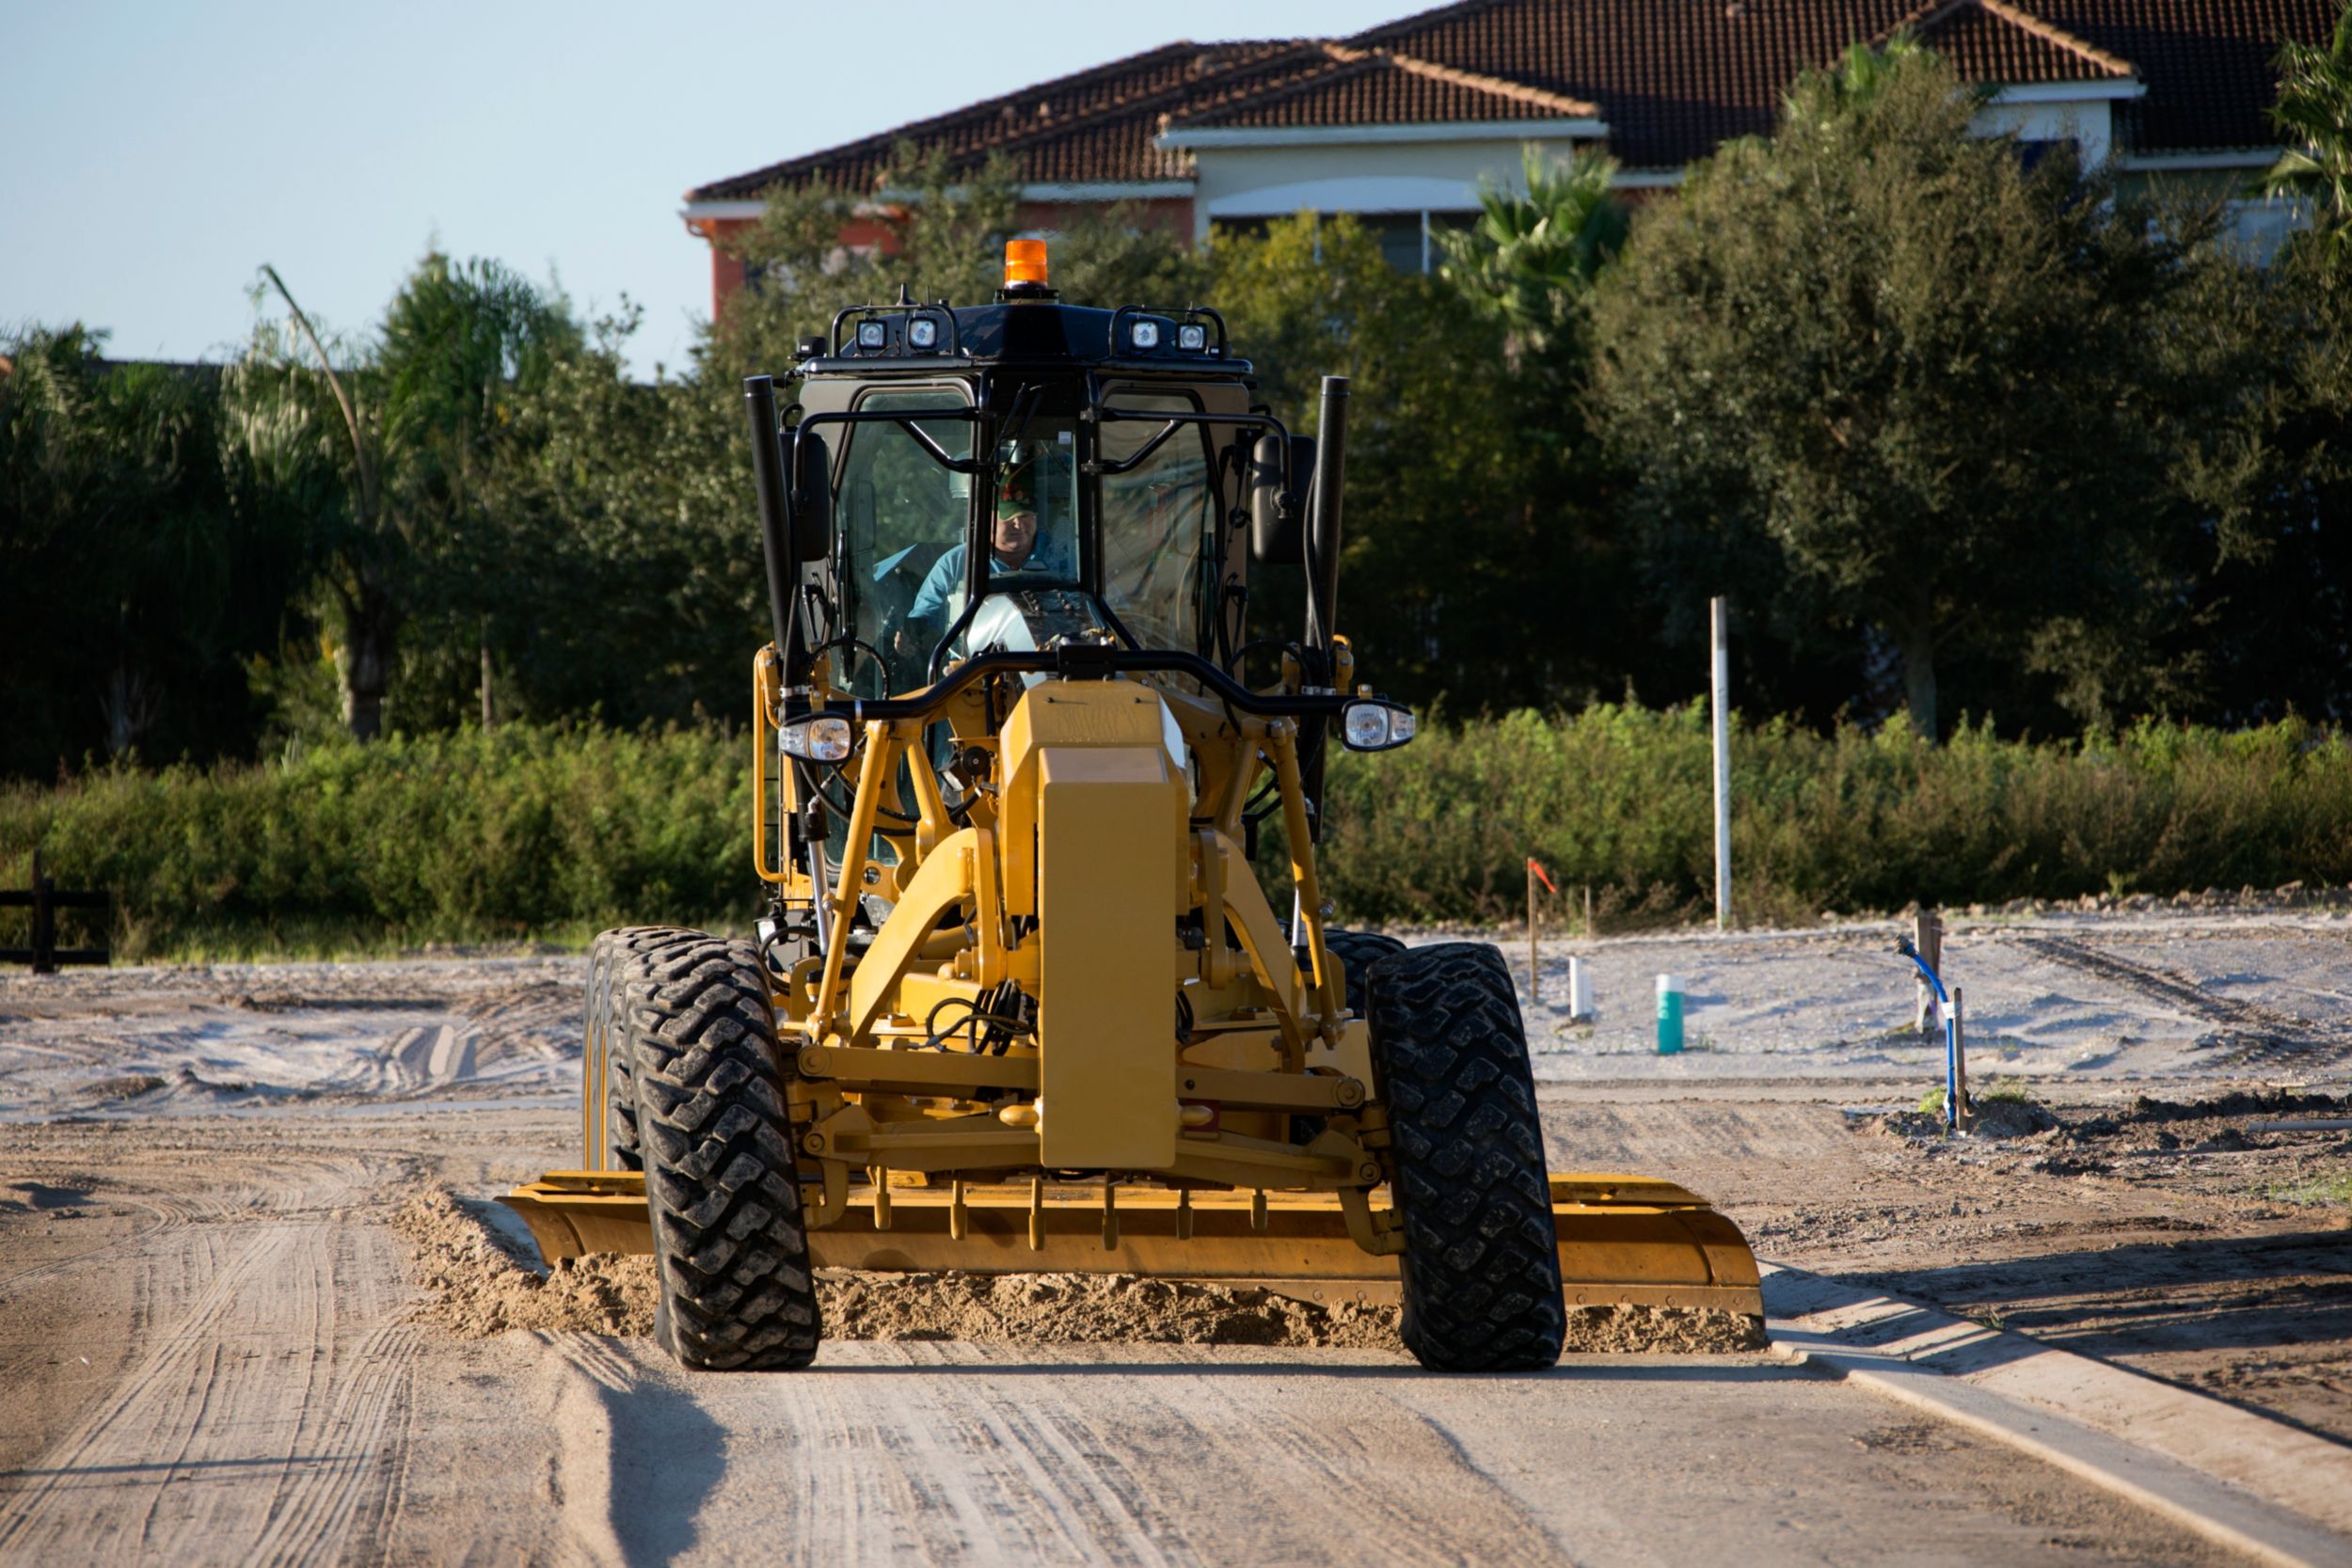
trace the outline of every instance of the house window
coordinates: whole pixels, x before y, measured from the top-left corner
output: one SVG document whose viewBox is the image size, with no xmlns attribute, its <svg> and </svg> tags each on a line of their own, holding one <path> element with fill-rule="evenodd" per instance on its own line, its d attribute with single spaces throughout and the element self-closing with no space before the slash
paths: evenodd
<svg viewBox="0 0 2352 1568">
<path fill-rule="evenodd" d="M 2042 160 L 2060 147 L 2072 149 L 2079 163 L 2080 148 L 2073 138 L 2022 139 L 2017 144 L 2018 156 L 2023 169 L 2029 173 L 2035 170 Z"/>
<path fill-rule="evenodd" d="M 1437 235 L 1449 230 L 1467 230 L 1478 220 L 1475 213 L 1424 212 L 1357 214 L 1356 218 L 1391 265 L 1405 273 L 1434 273 L 1443 259 Z M 1216 219 L 1211 243 L 1227 240 L 1256 240 L 1263 237 L 1274 220 L 1266 218 Z M 1320 227 L 1323 220 L 1334 214 L 1318 214 L 1316 260 L 1321 261 Z"/>
<path fill-rule="evenodd" d="M 1365 214 L 1360 220 L 1366 231 L 1378 245 L 1385 259 L 1401 272 L 1415 273 L 1427 271 L 1424 237 L 1424 214 L 1415 213 Z"/>
</svg>

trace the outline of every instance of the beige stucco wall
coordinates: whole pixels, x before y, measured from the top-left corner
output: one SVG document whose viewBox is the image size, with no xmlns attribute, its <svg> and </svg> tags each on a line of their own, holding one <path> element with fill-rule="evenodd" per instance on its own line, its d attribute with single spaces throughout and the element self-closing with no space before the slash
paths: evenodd
<svg viewBox="0 0 2352 1568">
<path fill-rule="evenodd" d="M 2093 101 L 1996 104 L 1981 109 L 1972 121 L 1972 130 L 1983 136 L 2014 132 L 2021 139 L 2034 141 L 2075 140 L 2085 168 L 2097 167 L 2107 160 L 2113 147 L 2111 101 Z"/>
<path fill-rule="evenodd" d="M 1301 211 L 1366 213 L 1463 212 L 1475 210 L 1482 180 L 1515 191 L 1522 188 L 1520 140 L 1502 137 L 1490 140 L 1258 147 L 1203 147 L 1197 150 L 1196 229 L 1203 237 L 1214 220 L 1285 216 Z M 1578 144 L 1566 138 L 1548 138 L 1538 143 L 1551 155 L 1565 159 Z"/>
</svg>

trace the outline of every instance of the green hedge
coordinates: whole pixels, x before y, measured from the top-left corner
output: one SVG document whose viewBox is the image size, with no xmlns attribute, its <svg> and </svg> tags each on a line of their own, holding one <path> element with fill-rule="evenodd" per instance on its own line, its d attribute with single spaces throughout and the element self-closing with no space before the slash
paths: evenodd
<svg viewBox="0 0 2352 1568">
<path fill-rule="evenodd" d="M 0 885 L 22 887 L 34 844 L 62 884 L 107 887 L 118 900 L 116 937 L 123 956 L 370 951 L 424 942 L 577 936 L 615 921 L 742 925 L 756 906 L 746 840 L 749 814 L 748 742 L 700 730 L 628 733 L 595 727 L 519 727 L 315 749 L 279 764 L 103 771 L 51 791 L 18 785 L 0 792 Z"/>
<path fill-rule="evenodd" d="M 747 742 L 711 731 L 511 728 L 317 750 L 265 766 L 100 771 L 55 789 L 0 788 L 0 886 L 23 886 L 33 845 L 65 883 L 108 887 L 119 902 L 114 936 L 123 956 L 376 951 L 420 943 L 540 937 L 572 942 L 611 922 L 661 921 L 740 927 L 757 906 L 748 858 Z M 2091 742 L 2012 743 L 1974 726 L 1933 747 L 1899 726 L 1820 736 L 1775 723 L 1739 728 L 1733 770 L 1735 895 L 1742 918 L 1759 922 L 1901 906 L 1915 899 L 1953 903 L 2352 879 L 2352 744 L 2291 721 L 2233 734 L 2153 723 Z M 1325 878 L 1343 918 L 1358 923 L 1512 919 L 1523 906 L 1523 860 L 1536 855 L 1565 889 L 1589 884 L 1605 914 L 1659 921 L 1702 913 L 1712 900 L 1709 756 L 1703 710 L 1597 706 L 1572 717 L 1432 724 L 1404 752 L 1334 759 Z"/>
<path fill-rule="evenodd" d="M 2352 876 L 2352 744 L 2294 721 L 2237 733 L 2148 722 L 2117 736 L 2043 744 L 1999 739 L 1988 726 L 1967 726 L 1938 747 L 1899 725 L 1820 735 L 1777 722 L 1737 726 L 1732 763 L 1734 909 L 1750 922 L 1903 907 L 1914 900 L 1947 904 L 2344 880 Z M 1534 854 L 1562 885 L 1591 885 L 1603 910 L 1671 917 L 1712 911 L 1713 877 L 1709 743 L 1703 705 L 1666 711 L 1601 705 L 1567 719 L 1520 712 L 1492 722 L 1431 725 L 1405 751 L 1334 761 L 1327 886 L 1346 919 L 1508 919 L 1524 907 L 1523 862 Z"/>
</svg>

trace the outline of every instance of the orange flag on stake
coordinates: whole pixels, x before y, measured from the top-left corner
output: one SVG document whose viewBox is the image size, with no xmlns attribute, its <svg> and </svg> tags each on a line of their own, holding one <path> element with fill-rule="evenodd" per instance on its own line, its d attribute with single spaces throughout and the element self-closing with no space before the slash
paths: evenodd
<svg viewBox="0 0 2352 1568">
<path fill-rule="evenodd" d="M 1544 886 L 1557 895 L 1558 890 L 1538 862 L 1531 857 L 1526 861 L 1526 868 L 1543 882 Z"/>
</svg>

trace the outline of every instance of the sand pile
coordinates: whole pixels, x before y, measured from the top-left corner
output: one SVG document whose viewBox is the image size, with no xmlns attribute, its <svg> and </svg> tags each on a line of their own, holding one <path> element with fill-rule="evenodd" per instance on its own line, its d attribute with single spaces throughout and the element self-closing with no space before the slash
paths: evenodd
<svg viewBox="0 0 2352 1568">
<path fill-rule="evenodd" d="M 982 1275 L 952 1274 L 879 1275 L 845 1273 L 819 1278 L 825 1332 L 839 1338 L 867 1339 L 949 1339 L 1029 1343 L 1120 1342 L 1397 1349 L 1396 1308 L 1303 1303 L 1260 1290 L 1135 1276 L 1059 1274 Z"/>
<path fill-rule="evenodd" d="M 1764 1349 L 1767 1340 L 1762 1319 L 1716 1309 L 1618 1306 L 1570 1308 L 1565 1348 L 1566 1354 L 1725 1354 Z"/>
<path fill-rule="evenodd" d="M 412 1275 L 429 1295 L 421 1315 L 467 1337 L 483 1337 L 513 1329 L 632 1335 L 651 1333 L 657 1287 L 650 1259 L 604 1255 L 573 1260 L 544 1274 L 510 1250 L 501 1237 L 444 1190 L 431 1187 L 413 1196 L 397 1213 L 392 1227 L 413 1245 Z"/>
<path fill-rule="evenodd" d="M 951 1340 L 1030 1344 L 1112 1342 L 1399 1350 L 1396 1307 L 1302 1303 L 1263 1290 L 1133 1276 L 1058 1274 L 867 1274 L 830 1271 L 818 1276 L 821 1316 L 828 1338 L 872 1340 Z M 405 1204 L 393 1225 L 415 1246 L 414 1275 L 430 1295 L 421 1315 L 463 1336 L 481 1337 L 515 1329 L 623 1335 L 650 1334 L 657 1285 L 650 1259 L 606 1255 L 567 1261 L 544 1274 L 447 1191 L 428 1188 Z M 1566 1350 L 1585 1354 L 1724 1354 L 1759 1348 L 1765 1341 L 1759 1321 L 1718 1311 L 1613 1307 L 1570 1311 Z"/>
</svg>

